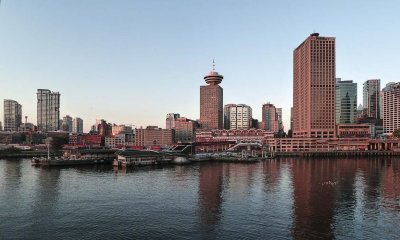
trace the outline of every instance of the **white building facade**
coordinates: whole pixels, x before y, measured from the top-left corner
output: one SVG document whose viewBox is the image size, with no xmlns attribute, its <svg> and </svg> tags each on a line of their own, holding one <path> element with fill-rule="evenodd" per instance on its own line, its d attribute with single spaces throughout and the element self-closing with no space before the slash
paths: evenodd
<svg viewBox="0 0 400 240">
<path fill-rule="evenodd" d="M 229 108 L 229 115 L 228 119 L 229 123 L 229 129 L 236 130 L 243 130 L 250 129 L 252 124 L 252 110 L 250 106 L 243 104 L 239 104 L 235 105 L 231 105 Z"/>
</svg>

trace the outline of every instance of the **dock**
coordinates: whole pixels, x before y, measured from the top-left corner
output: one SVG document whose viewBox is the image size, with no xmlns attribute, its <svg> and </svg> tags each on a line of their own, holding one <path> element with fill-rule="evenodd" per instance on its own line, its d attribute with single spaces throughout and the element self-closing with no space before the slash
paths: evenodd
<svg viewBox="0 0 400 240">
<path fill-rule="evenodd" d="M 85 149 L 83 150 L 67 150 L 63 151 L 63 155 L 60 157 L 49 157 L 51 156 L 43 157 L 34 157 L 31 162 L 35 166 L 42 166 L 46 167 L 55 166 L 67 166 L 86 165 L 109 164 L 111 164 L 114 158 L 116 150 L 100 149 Z"/>
<path fill-rule="evenodd" d="M 113 167 L 120 167 L 124 168 L 129 167 L 133 167 L 151 165 L 161 165 L 170 164 L 174 163 L 174 160 L 178 158 L 186 157 L 187 155 L 177 153 L 161 152 L 149 150 L 148 151 L 130 150 L 120 151 L 116 152 L 116 157 L 113 162 Z"/>
</svg>

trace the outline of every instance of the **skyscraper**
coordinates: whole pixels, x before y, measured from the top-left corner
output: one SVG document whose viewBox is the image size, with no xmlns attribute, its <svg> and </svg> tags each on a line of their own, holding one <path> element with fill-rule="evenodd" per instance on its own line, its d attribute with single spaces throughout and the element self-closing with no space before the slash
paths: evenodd
<svg viewBox="0 0 400 240">
<path fill-rule="evenodd" d="M 250 106 L 243 104 L 227 104 L 229 105 L 225 105 L 224 110 L 227 111 L 223 114 L 229 113 L 230 114 L 226 116 L 226 120 L 229 124 L 228 129 L 241 130 L 250 129 L 252 125 L 252 110 Z"/>
<path fill-rule="evenodd" d="M 362 118 L 364 116 L 363 109 L 364 109 L 362 105 L 363 104 L 359 104 L 357 108 L 357 118 Z"/>
<path fill-rule="evenodd" d="M 261 128 L 265 130 L 273 132 L 277 132 L 279 131 L 278 126 L 278 117 L 277 113 L 276 108 L 273 104 L 269 103 L 262 105 L 262 124 Z"/>
<path fill-rule="evenodd" d="M 282 108 L 276 108 L 277 117 L 278 125 L 278 131 L 283 131 L 284 129 L 283 123 L 282 112 Z"/>
<path fill-rule="evenodd" d="M 83 132 L 83 120 L 81 118 L 77 117 L 73 119 L 72 124 L 72 132 L 75 133 L 82 134 Z"/>
<path fill-rule="evenodd" d="M 22 122 L 22 106 L 16 101 L 8 99 L 4 99 L 4 131 L 9 131 L 13 132 L 17 131 L 20 126 Z"/>
<path fill-rule="evenodd" d="M 317 33 L 313 33 L 302 43 L 294 50 L 293 89 L 293 137 L 310 137 L 329 138 L 335 136 L 335 89 L 336 85 L 335 57 L 335 37 L 322 37 Z"/>
<path fill-rule="evenodd" d="M 385 88 L 383 88 L 382 92 L 383 124 L 383 133 L 392 133 L 400 128 L 400 83 L 388 83 Z"/>
<path fill-rule="evenodd" d="M 73 120 L 71 116 L 67 115 L 63 117 L 62 122 L 62 126 L 61 130 L 65 131 L 72 132 L 73 124 Z"/>
<path fill-rule="evenodd" d="M 39 131 L 55 131 L 59 129 L 60 118 L 60 114 L 59 110 L 60 106 L 60 92 L 52 92 L 47 89 L 37 89 L 37 126 Z"/>
<path fill-rule="evenodd" d="M 168 113 L 166 117 L 166 129 L 174 129 L 175 127 L 175 123 L 176 119 L 180 118 L 180 114 L 176 113 Z"/>
<path fill-rule="evenodd" d="M 343 81 L 339 78 L 337 78 L 336 87 L 336 124 L 351 124 L 356 123 L 357 113 L 357 83 L 355 83 L 351 80 L 345 80 Z"/>
<path fill-rule="evenodd" d="M 200 86 L 200 124 L 201 128 L 206 129 L 223 129 L 223 88 L 218 85 L 222 82 L 223 76 L 216 72 L 213 66 L 213 70 L 207 74 L 204 78 L 205 82 L 209 85 Z"/>
<path fill-rule="evenodd" d="M 101 119 L 100 122 L 100 124 L 98 124 L 97 129 L 98 135 L 100 135 L 104 137 L 108 136 L 112 136 L 112 125 L 105 120 L 103 119 Z"/>
<path fill-rule="evenodd" d="M 380 105 L 381 107 L 380 98 L 380 79 L 374 79 L 370 80 L 367 80 L 363 85 L 363 100 L 364 114 L 368 116 L 376 119 L 380 119 L 381 118 L 380 113 Z"/>
</svg>

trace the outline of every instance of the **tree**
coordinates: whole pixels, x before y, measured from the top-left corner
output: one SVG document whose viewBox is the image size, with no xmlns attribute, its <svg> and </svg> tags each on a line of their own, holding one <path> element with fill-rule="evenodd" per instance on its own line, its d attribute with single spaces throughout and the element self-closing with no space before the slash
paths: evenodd
<svg viewBox="0 0 400 240">
<path fill-rule="evenodd" d="M 58 153 L 62 148 L 63 146 L 64 145 L 68 143 L 68 138 L 63 136 L 55 136 L 51 138 L 51 149 L 56 152 Z"/>
<path fill-rule="evenodd" d="M 400 129 L 398 129 L 393 132 L 393 136 L 397 138 L 400 138 Z"/>
</svg>

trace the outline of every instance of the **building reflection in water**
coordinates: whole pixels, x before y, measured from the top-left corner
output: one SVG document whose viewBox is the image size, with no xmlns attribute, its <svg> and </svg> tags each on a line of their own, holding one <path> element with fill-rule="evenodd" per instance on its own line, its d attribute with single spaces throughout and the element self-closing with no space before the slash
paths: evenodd
<svg viewBox="0 0 400 240">
<path fill-rule="evenodd" d="M 14 202 L 19 199 L 18 194 L 19 190 L 22 179 L 21 167 L 22 160 L 18 159 L 14 159 L 16 160 L 1 160 L 2 162 L 1 166 L 2 166 L 4 172 L 5 173 L 0 175 L 0 184 L 2 191 L 0 192 L 0 196 L 4 195 L 7 199 L 4 200 L 4 202 Z"/>
<path fill-rule="evenodd" d="M 338 180 L 336 174 L 336 165 L 330 159 L 325 159 L 320 161 L 316 160 L 302 159 L 295 159 L 293 162 L 292 172 L 293 180 L 294 221 L 293 228 L 293 233 L 296 238 L 305 239 L 321 238 L 326 239 L 334 238 L 332 226 L 334 220 L 335 206 L 335 192 L 338 186 L 337 185 Z"/>
<path fill-rule="evenodd" d="M 384 176 L 382 182 L 383 207 L 399 212 L 400 210 L 400 163 L 398 159 L 389 159 L 384 161 L 384 169 L 385 173 L 382 175 Z"/>
<path fill-rule="evenodd" d="M 295 238 L 306 239 L 324 238 L 323 239 L 354 237 L 359 238 L 369 237 L 372 231 L 376 231 L 376 225 L 386 221 L 386 219 L 380 219 L 382 208 L 387 208 L 394 211 L 399 210 L 400 190 L 400 183 L 399 168 L 398 161 L 375 159 L 293 159 L 292 164 L 294 212 L 292 234 Z"/>
<path fill-rule="evenodd" d="M 60 190 L 60 183 L 61 168 L 44 168 L 40 169 L 36 169 L 40 172 L 36 181 L 37 191 L 36 189 L 32 217 L 33 218 L 32 223 L 37 226 L 31 226 L 36 227 L 40 226 L 43 228 L 52 227 L 55 223 L 54 219 L 50 219 L 46 216 L 53 215 L 58 215 L 53 213 L 53 212 L 57 211 L 58 206 L 57 206 L 59 198 Z"/>
<path fill-rule="evenodd" d="M 266 192 L 269 193 L 277 191 L 277 190 L 283 169 L 281 169 L 281 165 L 282 161 L 280 160 L 272 159 L 270 160 L 261 162 L 263 166 L 262 170 L 264 181 L 264 187 Z"/>
<path fill-rule="evenodd" d="M 214 236 L 209 234 L 213 234 L 220 218 L 221 210 L 221 205 L 223 201 L 222 195 L 223 185 L 223 164 L 214 163 L 207 163 L 199 165 L 199 183 L 198 196 L 199 214 L 201 226 L 202 230 L 206 233 L 208 238 Z"/>
</svg>

